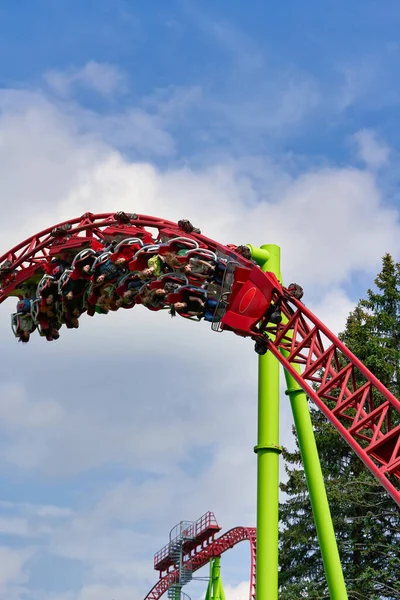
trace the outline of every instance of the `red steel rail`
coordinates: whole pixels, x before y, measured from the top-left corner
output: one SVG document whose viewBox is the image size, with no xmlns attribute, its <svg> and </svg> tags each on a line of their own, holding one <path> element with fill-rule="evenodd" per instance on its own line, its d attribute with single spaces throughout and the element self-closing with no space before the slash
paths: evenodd
<svg viewBox="0 0 400 600">
<path fill-rule="evenodd" d="M 251 561 L 250 578 L 250 585 L 249 600 L 256 600 L 256 528 L 236 527 L 211 542 L 205 542 L 204 545 L 193 550 L 191 554 L 186 556 L 183 565 L 183 569 L 186 564 L 190 565 L 193 572 L 197 571 L 208 563 L 211 558 L 220 556 L 225 552 L 241 542 L 247 540 L 250 542 Z M 175 569 L 161 577 L 145 597 L 144 600 L 158 600 L 168 589 L 171 584 L 178 582 L 179 570 Z"/>
<path fill-rule="evenodd" d="M 361 459 L 400 506 L 400 402 L 349 350 L 316 316 L 299 301 L 287 296 L 282 301 L 281 308 L 287 319 L 287 323 L 282 323 L 267 330 L 267 334 L 272 332 L 276 337 L 269 340 L 268 348 L 290 373 L 305 392 L 317 405 Z"/>
</svg>

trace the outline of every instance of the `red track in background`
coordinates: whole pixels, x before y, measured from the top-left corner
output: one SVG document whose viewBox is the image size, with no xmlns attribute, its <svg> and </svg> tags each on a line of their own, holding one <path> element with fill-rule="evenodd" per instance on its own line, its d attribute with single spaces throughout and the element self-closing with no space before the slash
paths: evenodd
<svg viewBox="0 0 400 600">
<path fill-rule="evenodd" d="M 211 558 L 220 556 L 225 552 L 241 542 L 247 540 L 250 542 L 251 561 L 250 578 L 250 587 L 249 600 L 256 600 L 256 528 L 237 527 L 229 531 L 218 538 L 210 542 L 206 542 L 201 546 L 195 549 L 191 554 L 186 556 L 183 565 L 191 563 L 191 567 L 193 572 L 197 571 L 208 563 Z M 178 569 L 174 569 L 162 576 L 145 597 L 144 600 L 158 600 L 168 589 L 171 584 L 178 582 L 179 574 Z"/>
<path fill-rule="evenodd" d="M 400 506 L 400 403 L 366 368 L 327 327 L 302 304 L 280 287 L 278 294 L 281 310 L 288 319 L 288 323 L 268 327 L 264 332 L 277 336 L 269 341 L 269 349 L 292 375 L 307 394 L 312 399 Z M 19 283 L 23 281 L 24 273 L 46 261 L 55 247 L 63 249 L 64 238 L 55 236 L 54 229 L 64 224 L 59 224 L 41 232 L 18 245 L 0 258 L 0 263 L 6 260 L 11 262 L 10 270 L 15 272 Z M 124 226 L 111 214 L 96 214 L 86 213 L 83 217 L 64 222 L 72 227 L 67 232 L 68 236 L 84 235 L 104 241 L 104 229 L 115 226 L 120 229 L 123 236 Z M 177 235 L 184 235 L 175 223 L 149 216 L 136 215 L 130 226 L 153 228 L 160 234 L 167 232 Z M 217 250 L 251 268 L 255 266 L 228 248 L 199 234 L 191 233 L 190 236 L 213 251 Z M 271 300 L 271 276 L 256 270 L 256 288 Z M 0 291 L 0 303 L 13 291 L 13 283 L 5 283 Z M 298 364 L 303 373 L 298 374 L 292 364 Z"/>
</svg>

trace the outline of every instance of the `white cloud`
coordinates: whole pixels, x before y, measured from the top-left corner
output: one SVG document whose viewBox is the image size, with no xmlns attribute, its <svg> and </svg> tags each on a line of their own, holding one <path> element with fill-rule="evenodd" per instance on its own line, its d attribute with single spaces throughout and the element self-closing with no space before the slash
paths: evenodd
<svg viewBox="0 0 400 600">
<path fill-rule="evenodd" d="M 56 401 L 40 401 L 36 403 L 30 403 L 28 399 L 24 394 L 24 390 L 17 384 L 5 385 L 1 386 L 0 413 L 0 418 L 3 426 L 10 430 L 13 429 L 33 429 L 57 425 L 61 421 L 64 416 L 63 410 L 59 406 Z"/>
<path fill-rule="evenodd" d="M 157 158 L 175 155 L 175 143 L 173 138 L 164 126 L 164 117 L 160 115 L 151 113 L 139 108 L 128 109 L 124 112 L 101 115 L 93 111 L 75 108 L 75 113 L 79 120 L 80 127 L 95 137 L 99 138 L 121 149 L 131 148 L 143 156 L 151 155 Z"/>
<path fill-rule="evenodd" d="M 212 335 L 207 328 L 139 309 L 91 319 L 82 317 L 80 331 L 63 331 L 60 341 L 49 345 L 36 338 L 26 347 L 15 344 L 8 327 L 12 300 L 0 308 L 3 353 L 0 367 L 1 469 L 50 482 L 117 466 L 125 474 L 116 480 L 104 473 L 100 482 L 74 496 L 75 507 L 55 508 L 22 504 L 10 510 L 0 526 L 6 532 L 29 538 L 32 521 L 42 519 L 42 547 L 56 556 L 78 560 L 86 568 L 82 589 L 48 597 L 71 600 L 120 599 L 147 591 L 154 578 L 150 556 L 162 545 L 170 527 L 181 518 L 194 518 L 213 508 L 224 527 L 254 524 L 256 413 L 256 359 L 251 343 L 229 334 Z M 362 170 L 332 167 L 322 170 L 311 169 L 296 177 L 271 160 L 232 160 L 198 168 L 175 166 L 163 170 L 147 162 L 136 162 L 122 156 L 104 137 L 96 115 L 89 126 L 81 121 L 85 114 L 74 106 L 65 111 L 40 95 L 8 91 L 0 93 L 0 202 L 3 218 L 1 227 L 3 252 L 26 236 L 56 222 L 86 212 L 128 210 L 175 219 L 187 216 L 210 237 L 224 242 L 281 243 L 284 281 L 294 280 L 306 287 L 305 301 L 336 331 L 343 328 L 345 316 L 353 304 L 341 288 L 357 269 L 373 275 L 385 250 L 399 252 L 398 212 L 387 208 L 373 175 Z M 136 145 L 163 146 L 168 154 L 168 131 L 163 139 L 161 121 L 138 136 Z M 23 580 L 24 554 L 9 554 L 4 582 Z M 283 444 L 289 440 L 287 402 L 283 402 Z M 228 588 L 232 600 L 241 600 L 242 588 Z"/>
<path fill-rule="evenodd" d="M 379 139 L 375 131 L 364 129 L 353 135 L 353 139 L 356 144 L 358 156 L 369 168 L 376 169 L 380 167 L 386 166 L 389 160 L 390 150 L 388 146 L 383 141 Z"/>
<path fill-rule="evenodd" d="M 23 583 L 26 579 L 26 573 L 24 569 L 26 561 L 27 561 L 32 553 L 32 551 L 22 550 L 17 550 L 4 546 L 0 546 L 0 592 L 5 599 L 4 592 L 10 584 Z"/>
<path fill-rule="evenodd" d="M 250 586 L 249 581 L 245 581 L 236 586 L 231 586 L 229 585 L 224 588 L 226 600 L 243 600 L 248 599 Z"/>
<path fill-rule="evenodd" d="M 95 585 L 85 586 L 78 595 L 76 600 L 108 600 L 112 599 L 121 600 L 141 600 L 143 596 L 142 597 L 135 586 L 119 586 L 99 585 Z"/>
<path fill-rule="evenodd" d="M 117 92 L 125 91 L 126 83 L 126 78 L 124 73 L 118 66 L 107 63 L 101 63 L 94 61 L 90 61 L 80 68 L 71 68 L 65 71 L 58 71 L 54 70 L 47 72 L 44 76 L 47 83 L 53 91 L 62 96 L 68 96 L 74 92 L 77 87 L 83 87 L 94 91 L 105 97 L 111 97 Z"/>
<path fill-rule="evenodd" d="M 338 71 L 342 78 L 342 85 L 337 98 L 337 107 L 339 111 L 343 111 L 359 102 L 364 100 L 376 87 L 379 81 L 379 72 L 383 69 L 377 56 L 364 56 L 360 60 L 356 60 L 348 64 L 339 66 Z"/>
<path fill-rule="evenodd" d="M 282 73 L 260 85 L 250 97 L 247 93 L 242 97 L 225 95 L 219 100 L 206 100 L 206 105 L 210 112 L 227 121 L 227 132 L 240 132 L 241 138 L 247 140 L 256 136 L 284 136 L 285 132 L 291 133 L 311 115 L 319 105 L 321 101 L 318 86 L 315 80 L 306 74 L 295 71 L 291 71 Z"/>
<path fill-rule="evenodd" d="M 340 289 L 333 289 L 325 295 L 323 299 L 312 304 L 311 309 L 326 326 L 336 335 L 344 330 L 347 318 L 350 312 L 354 310 L 356 303 L 348 298 L 348 296 Z"/>
</svg>

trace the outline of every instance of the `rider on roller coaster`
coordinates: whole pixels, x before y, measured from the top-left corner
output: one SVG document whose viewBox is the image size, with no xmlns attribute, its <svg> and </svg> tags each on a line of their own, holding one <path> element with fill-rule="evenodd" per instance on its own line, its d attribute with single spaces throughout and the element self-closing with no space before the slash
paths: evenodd
<svg viewBox="0 0 400 600">
<path fill-rule="evenodd" d="M 24 283 L 26 292 L 21 296 L 13 322 L 14 334 L 25 343 L 38 325 L 39 332 L 50 341 L 59 337 L 59 330 L 63 323 L 69 328 L 78 328 L 80 315 L 86 313 L 92 317 L 96 312 L 102 314 L 140 304 L 153 311 L 168 308 L 173 316 L 177 313 L 184 317 L 196 317 L 211 322 L 221 318 L 218 302 L 228 260 L 234 260 L 232 256 L 218 255 L 195 237 L 201 232 L 185 219 L 178 222 L 179 231 L 168 230 L 160 231 L 156 242 L 145 228 L 130 222 L 138 216 L 121 212 L 114 215 L 118 225 L 104 230 L 102 239 L 74 236 L 67 225 L 55 228 L 53 232 L 55 239 L 54 249 L 39 267 L 39 274 L 44 272 L 36 294 L 35 279 L 31 278 Z M 229 246 L 231 250 L 249 260 L 250 254 L 247 246 Z M 10 277 L 12 262 L 2 264 L 1 274 L 5 278 Z M 35 307 L 31 314 L 32 301 Z"/>
</svg>

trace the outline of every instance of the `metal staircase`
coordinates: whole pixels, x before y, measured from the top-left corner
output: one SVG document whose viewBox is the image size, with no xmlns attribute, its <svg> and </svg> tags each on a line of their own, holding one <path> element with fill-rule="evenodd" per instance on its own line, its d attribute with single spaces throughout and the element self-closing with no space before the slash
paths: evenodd
<svg viewBox="0 0 400 600">
<path fill-rule="evenodd" d="M 169 558 L 178 571 L 178 577 L 174 576 L 170 579 L 167 596 L 169 600 L 183 600 L 184 597 L 189 598 L 181 591 L 182 587 L 191 581 L 193 574 L 192 563 L 190 559 L 184 562 L 183 558 L 185 553 L 184 546 L 185 542 L 193 540 L 196 534 L 195 522 L 182 521 L 172 529 L 170 533 L 169 552 Z"/>
</svg>

